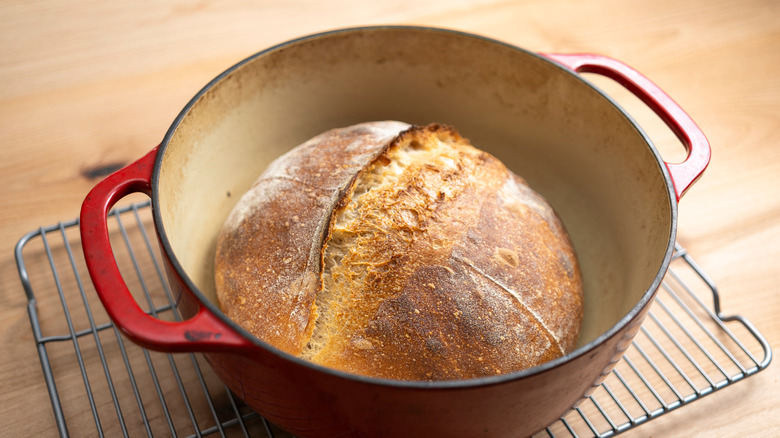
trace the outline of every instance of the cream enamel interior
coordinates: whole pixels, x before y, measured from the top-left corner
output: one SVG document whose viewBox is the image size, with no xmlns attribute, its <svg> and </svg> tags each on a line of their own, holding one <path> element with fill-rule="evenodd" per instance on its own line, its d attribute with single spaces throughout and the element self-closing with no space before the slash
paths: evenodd
<svg viewBox="0 0 780 438">
<path fill-rule="evenodd" d="M 164 232 L 179 263 L 200 291 L 216 303 L 213 282 L 213 262 L 217 233 L 233 205 L 271 160 L 312 136 L 329 129 L 372 120 L 396 120 L 417 124 L 437 122 L 453 125 L 476 146 L 497 156 L 550 202 L 562 217 L 575 245 L 585 280 L 585 317 L 580 345 L 592 340 L 615 324 L 636 305 L 660 270 L 672 232 L 672 201 L 660 166 L 644 137 L 612 102 L 573 75 L 536 56 L 493 41 L 452 32 L 409 28 L 372 28 L 330 33 L 289 43 L 262 53 L 235 69 L 207 90 L 182 118 L 165 145 L 156 188 Z"/>
</svg>

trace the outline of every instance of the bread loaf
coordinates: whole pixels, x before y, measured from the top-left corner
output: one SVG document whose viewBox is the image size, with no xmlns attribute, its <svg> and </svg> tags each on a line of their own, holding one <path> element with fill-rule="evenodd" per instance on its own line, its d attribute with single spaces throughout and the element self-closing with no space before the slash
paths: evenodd
<svg viewBox="0 0 780 438">
<path fill-rule="evenodd" d="M 326 132 L 302 144 L 273 162 L 239 201 L 221 229 L 214 265 L 218 299 L 225 313 L 253 335 L 286 352 L 332 368 L 363 375 L 406 380 L 453 380 L 502 374 L 541 364 L 573 350 L 578 339 L 583 312 L 582 280 L 575 253 L 562 222 L 548 203 L 494 157 L 473 147 L 452 128 L 444 125 L 415 126 L 393 121 L 366 123 Z"/>
</svg>

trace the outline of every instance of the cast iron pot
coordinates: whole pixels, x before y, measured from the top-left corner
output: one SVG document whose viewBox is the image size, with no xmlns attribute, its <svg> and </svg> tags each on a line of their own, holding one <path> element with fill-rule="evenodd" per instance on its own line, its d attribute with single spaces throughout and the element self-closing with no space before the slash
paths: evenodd
<svg viewBox="0 0 780 438">
<path fill-rule="evenodd" d="M 285 429 L 302 437 L 362 436 L 367 437 L 516 437 L 535 433 L 564 414 L 610 371 L 637 332 L 671 259 L 675 237 L 678 200 L 708 165 L 710 150 L 705 137 L 690 118 L 652 82 L 618 61 L 595 55 L 542 55 L 486 38 L 447 30 L 411 27 L 369 27 L 328 32 L 286 42 L 245 59 L 215 78 L 186 105 L 159 145 L 142 158 L 98 184 L 85 199 L 80 217 L 83 246 L 91 278 L 110 317 L 126 336 L 145 348 L 169 352 L 202 352 L 219 378 L 254 410 Z M 453 125 L 475 145 L 495 155 L 524 178 L 556 208 L 568 228 L 580 260 L 585 283 L 585 315 L 580 345 L 573 353 L 534 368 L 495 377 L 445 382 L 403 382 L 356 376 L 319 367 L 282 352 L 250 335 L 222 313 L 216 302 L 213 281 L 213 260 L 218 230 L 237 199 L 271 160 L 307 139 L 326 130 L 366 121 L 390 119 L 419 124 L 438 122 Z M 143 312 L 127 288 L 113 258 L 106 221 L 109 210 L 118 200 L 135 191 L 151 196 L 154 221 L 170 285 L 177 298 L 182 322 L 161 321 Z M 616 103 L 577 73 L 591 72 L 611 77 L 637 95 L 669 125 L 689 151 L 682 163 L 666 163 L 637 124 Z"/>
</svg>

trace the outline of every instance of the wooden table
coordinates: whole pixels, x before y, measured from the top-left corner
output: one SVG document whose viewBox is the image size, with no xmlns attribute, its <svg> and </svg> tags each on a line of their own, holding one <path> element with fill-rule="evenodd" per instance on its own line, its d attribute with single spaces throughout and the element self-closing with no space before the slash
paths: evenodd
<svg viewBox="0 0 780 438">
<path fill-rule="evenodd" d="M 4 1 L 0 7 L 0 286 L 0 436 L 55 436 L 56 432 L 12 251 L 17 240 L 29 230 L 76 217 L 85 194 L 106 171 L 135 159 L 157 144 L 180 109 L 201 86 L 227 67 L 254 52 L 290 38 L 328 29 L 367 24 L 420 24 L 458 29 L 493 37 L 531 50 L 555 52 L 597 52 L 620 59 L 651 78 L 684 107 L 712 141 L 712 160 L 707 172 L 681 201 L 678 238 L 719 287 L 725 312 L 748 316 L 775 347 L 780 341 L 780 178 L 780 3 L 772 0 L 560 1 L 431 0 L 426 2 L 340 0 L 293 2 L 168 2 L 29 1 Z M 780 436 L 780 368 L 775 364 L 757 375 L 629 432 L 627 436 Z M 600 80 L 641 122 L 669 160 L 681 157 L 682 149 L 671 133 L 619 88 Z"/>
</svg>

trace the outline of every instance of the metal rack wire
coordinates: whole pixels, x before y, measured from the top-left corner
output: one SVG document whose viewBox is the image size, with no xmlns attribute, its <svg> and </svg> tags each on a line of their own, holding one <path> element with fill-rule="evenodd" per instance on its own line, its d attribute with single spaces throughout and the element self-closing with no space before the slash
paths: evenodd
<svg viewBox="0 0 780 438">
<path fill-rule="evenodd" d="M 290 436 L 247 408 L 211 372 L 201 355 L 193 354 L 164 354 L 146 350 L 126 341 L 110 321 L 95 294 L 83 260 L 76 220 L 34 230 L 21 239 L 14 250 L 21 279 L 28 301 L 28 312 L 57 427 L 61 436 L 255 436 L 273 438 Z M 721 314 L 717 288 L 683 248 L 678 247 L 672 265 L 649 315 L 633 343 L 611 374 L 578 406 L 536 436 L 610 437 L 638 426 L 746 378 L 766 368 L 772 359 L 769 343 L 748 320 L 741 316 Z M 173 300 L 162 271 L 158 249 L 152 242 L 154 234 L 149 203 L 141 203 L 114 210 L 109 219 L 114 254 L 129 288 L 150 314 L 162 319 L 178 320 Z"/>
</svg>

